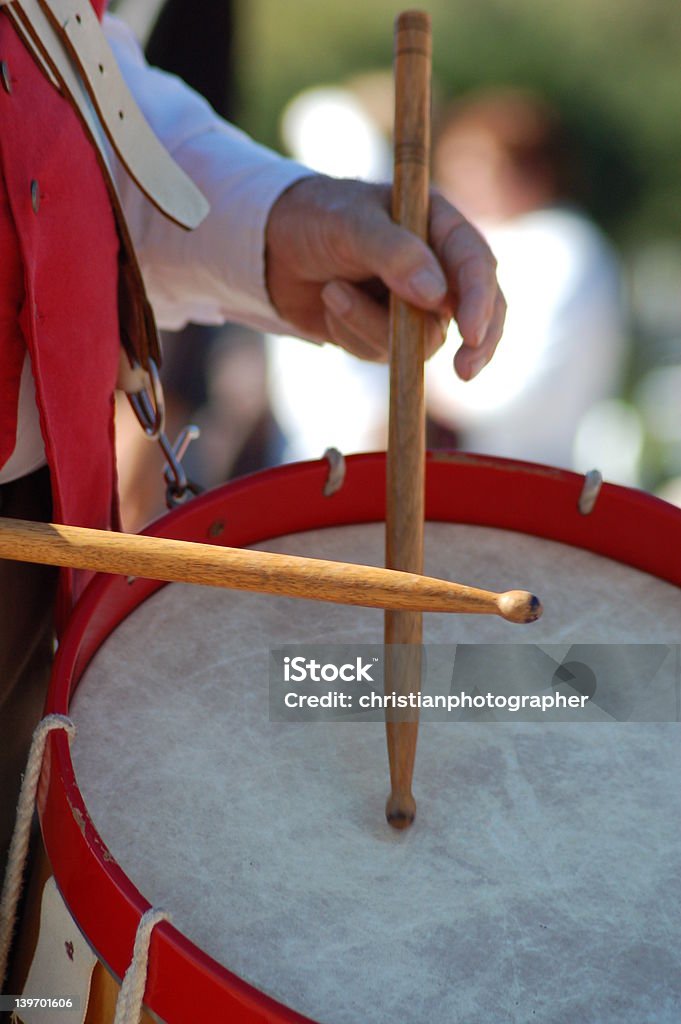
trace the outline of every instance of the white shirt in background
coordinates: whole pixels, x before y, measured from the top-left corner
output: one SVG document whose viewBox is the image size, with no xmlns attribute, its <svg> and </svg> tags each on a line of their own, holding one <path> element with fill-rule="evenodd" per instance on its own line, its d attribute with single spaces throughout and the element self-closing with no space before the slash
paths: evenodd
<svg viewBox="0 0 681 1024">
<path fill-rule="evenodd" d="M 593 404 L 618 392 L 627 351 L 622 283 L 618 261 L 608 241 L 586 217 L 565 207 L 536 211 L 483 231 L 498 261 L 498 277 L 508 304 L 506 326 L 494 359 L 473 382 L 463 383 L 452 372 L 452 358 L 460 341 L 453 325 L 446 343 L 426 365 L 427 406 L 436 419 L 457 430 L 461 447 L 474 452 L 535 461 L 566 468 L 573 466 L 573 445 L 579 422 Z"/>
</svg>

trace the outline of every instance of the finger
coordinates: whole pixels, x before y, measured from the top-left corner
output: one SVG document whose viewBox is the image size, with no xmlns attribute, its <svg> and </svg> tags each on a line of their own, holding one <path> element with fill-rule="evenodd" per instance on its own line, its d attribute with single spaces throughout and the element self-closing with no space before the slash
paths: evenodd
<svg viewBox="0 0 681 1024">
<path fill-rule="evenodd" d="M 333 340 L 347 348 L 346 340 L 362 350 L 361 358 L 386 359 L 388 348 L 388 328 L 389 320 L 387 308 L 376 302 L 364 292 L 346 282 L 332 280 L 322 289 L 321 296 L 326 312 L 327 324 L 331 323 L 335 332 Z"/>
<path fill-rule="evenodd" d="M 471 380 L 484 368 L 491 359 L 502 335 L 506 312 L 506 304 L 503 296 L 499 293 L 487 331 L 480 345 L 475 348 L 464 343 L 457 352 L 454 358 L 454 366 L 459 376 L 464 380 Z"/>
<path fill-rule="evenodd" d="M 450 321 L 450 317 L 442 317 L 432 314 L 428 314 L 426 322 L 426 329 L 424 347 L 424 359 L 427 360 L 439 349 L 446 339 Z"/>
<path fill-rule="evenodd" d="M 496 279 L 496 260 L 480 233 L 439 195 L 433 194 L 431 206 L 430 235 L 435 250 L 444 268 L 454 299 L 454 313 L 462 337 L 466 345 L 477 348 L 486 339 L 491 322 L 497 311 L 498 300 L 501 294 Z"/>
<path fill-rule="evenodd" d="M 325 316 L 327 331 L 327 339 L 363 361 L 384 362 L 388 359 L 386 353 L 380 353 L 373 347 L 367 344 L 355 335 L 342 320 L 341 320 L 328 311 Z"/>
<path fill-rule="evenodd" d="M 388 352 L 389 314 L 384 304 L 376 301 L 363 289 L 356 288 L 346 282 L 334 281 L 326 285 L 322 291 L 322 300 L 327 310 L 334 318 L 334 328 L 337 332 L 344 330 L 348 339 L 352 337 L 355 343 L 360 343 L 365 354 L 361 358 L 372 358 L 385 361 Z M 449 319 L 432 314 L 425 314 L 424 349 L 424 358 L 429 358 L 445 340 Z M 346 346 L 345 341 L 338 341 Z"/>
<path fill-rule="evenodd" d="M 357 289 L 344 282 L 333 281 L 326 285 L 322 291 L 322 301 L 324 305 L 325 319 L 329 339 L 361 359 L 381 362 L 387 360 L 387 345 L 388 315 L 386 311 Z"/>
<path fill-rule="evenodd" d="M 357 215 L 362 218 L 357 225 L 357 232 L 352 240 L 354 262 L 358 269 L 357 278 L 375 276 L 381 279 L 390 290 L 406 301 L 426 310 L 441 310 L 446 300 L 448 289 L 448 283 L 435 255 L 428 246 L 415 235 L 393 222 L 386 211 L 377 206 L 357 210 Z"/>
</svg>

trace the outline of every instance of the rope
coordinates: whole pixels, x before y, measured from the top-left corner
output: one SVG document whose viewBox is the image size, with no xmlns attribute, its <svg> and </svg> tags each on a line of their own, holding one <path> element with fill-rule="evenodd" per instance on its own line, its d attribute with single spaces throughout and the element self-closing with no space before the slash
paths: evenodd
<svg viewBox="0 0 681 1024">
<path fill-rule="evenodd" d="M 12 940 L 16 924 L 17 911 L 23 885 L 32 822 L 45 747 L 49 733 L 57 729 L 63 729 L 72 741 L 76 731 L 74 723 L 67 716 L 52 714 L 43 718 L 34 731 L 25 772 L 20 789 L 16 820 L 9 851 L 7 867 L 0 902 L 0 993 L 3 988 Z M 152 908 L 143 914 L 139 923 L 134 943 L 132 959 L 123 979 L 116 1006 L 114 1024 L 139 1024 L 144 993 L 146 987 L 151 936 L 154 928 L 159 922 L 170 919 L 169 912 Z"/>
<path fill-rule="evenodd" d="M 150 941 L 153 929 L 159 923 L 165 920 L 170 921 L 170 915 L 166 910 L 150 908 L 141 916 L 134 943 L 132 960 L 125 974 L 117 1000 L 114 1020 L 113 1024 L 139 1024 L 148 971 Z"/>
<path fill-rule="evenodd" d="M 67 716 L 52 714 L 42 719 L 34 731 L 25 772 L 20 789 L 16 820 L 9 851 L 8 860 L 0 902 L 0 993 L 3 989 L 10 948 L 15 929 L 18 905 L 23 885 L 30 835 L 38 784 L 41 772 L 45 745 L 50 732 L 57 729 L 63 729 L 72 741 L 76 731 L 74 723 Z"/>
</svg>

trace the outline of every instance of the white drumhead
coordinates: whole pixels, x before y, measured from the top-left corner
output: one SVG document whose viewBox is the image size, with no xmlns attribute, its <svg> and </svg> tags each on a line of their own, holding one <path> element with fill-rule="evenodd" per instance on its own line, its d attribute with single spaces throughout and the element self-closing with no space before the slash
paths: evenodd
<svg viewBox="0 0 681 1024">
<path fill-rule="evenodd" d="M 171 910 L 175 924 L 210 955 L 272 997 L 325 1024 L 429 1024 L 525 1022 L 624 1024 L 678 1024 L 681 1002 L 678 949 L 681 944 L 681 844 L 679 840 L 681 741 L 678 724 L 422 723 L 414 789 L 419 811 L 411 831 L 394 833 L 382 813 L 388 790 L 384 729 L 381 724 L 270 723 L 268 703 L 269 650 L 286 643 L 382 642 L 382 612 L 172 584 L 144 603 L 106 642 L 86 672 L 71 709 L 79 731 L 72 750 L 77 779 L 95 825 L 114 856 L 148 900 Z M 428 524 L 426 572 L 494 590 L 525 588 L 539 594 L 546 609 L 540 622 L 524 628 L 490 617 L 426 615 L 425 640 L 432 643 L 677 643 L 681 618 L 681 590 L 639 572 L 564 545 L 486 528 Z M 272 550 L 381 564 L 384 528 L 370 524 L 309 532 L 262 545 Z"/>
</svg>

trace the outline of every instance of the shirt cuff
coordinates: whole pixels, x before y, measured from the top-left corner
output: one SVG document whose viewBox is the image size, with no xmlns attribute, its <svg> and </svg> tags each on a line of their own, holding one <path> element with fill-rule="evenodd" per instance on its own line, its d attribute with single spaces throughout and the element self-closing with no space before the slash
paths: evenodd
<svg viewBox="0 0 681 1024">
<path fill-rule="evenodd" d="M 160 214 L 119 166 L 114 169 L 121 200 L 150 299 L 161 326 L 178 329 L 187 322 L 214 323 L 235 320 L 259 329 L 289 334 L 296 329 L 279 317 L 268 298 L 265 281 L 265 234 L 269 213 L 277 198 L 296 181 L 314 172 L 261 146 L 238 129 L 219 118 L 209 105 L 178 78 L 148 66 L 131 32 L 114 18 L 106 17 L 104 26 L 121 70 L 143 114 L 176 161 L 195 182 L 210 202 L 211 211 L 200 227 L 189 233 Z"/>
<path fill-rule="evenodd" d="M 207 197 L 211 207 L 208 217 L 196 230 L 187 232 L 168 221 L 154 209 L 147 205 L 138 243 L 138 254 L 151 300 L 161 325 L 175 329 L 187 322 L 216 323 L 235 319 L 258 329 L 289 334 L 296 329 L 279 317 L 270 300 L 265 283 L 265 242 L 267 222 L 271 208 L 282 193 L 297 181 L 312 174 L 309 169 L 275 155 L 244 136 L 237 140 L 226 125 L 185 143 L 172 155 Z"/>
</svg>

